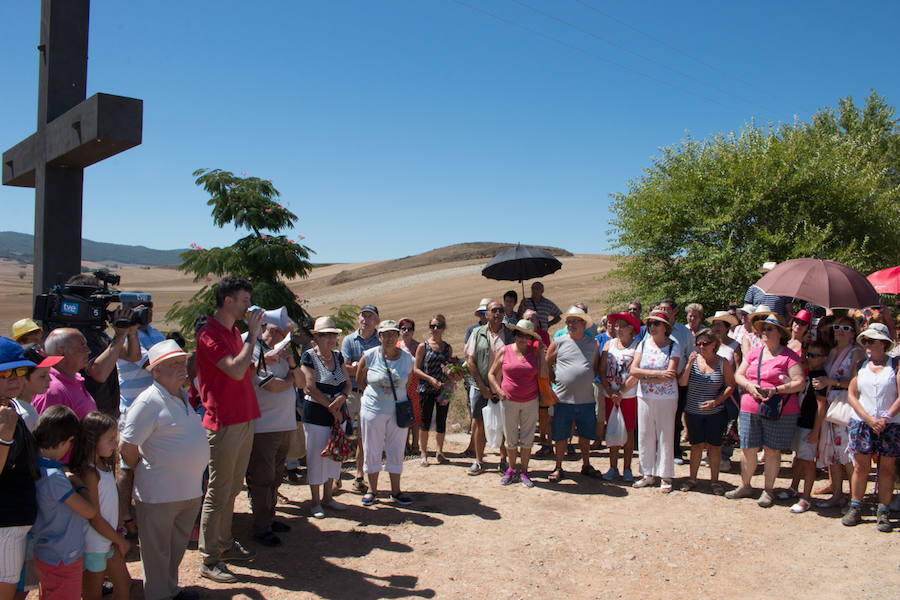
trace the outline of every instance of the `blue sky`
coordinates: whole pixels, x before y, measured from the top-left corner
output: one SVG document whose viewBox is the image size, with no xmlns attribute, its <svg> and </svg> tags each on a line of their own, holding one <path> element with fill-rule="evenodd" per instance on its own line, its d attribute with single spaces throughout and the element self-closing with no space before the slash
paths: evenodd
<svg viewBox="0 0 900 600">
<path fill-rule="evenodd" d="M 896 33 L 900 4 L 896 2 L 651 2 L 611 3 L 598 0 L 333 0 L 280 2 L 92 0 L 87 95 L 104 92 L 144 99 L 144 144 L 85 170 L 84 238 L 162 248 L 228 245 L 240 234 L 212 226 L 205 195 L 190 175 L 196 168 L 219 168 L 271 179 L 299 220 L 295 229 L 324 263 L 401 257 L 460 241 L 495 241 L 555 245 L 586 254 L 610 251 L 608 196 L 626 189 L 664 145 L 738 129 L 751 118 L 763 123 L 805 120 L 819 108 L 850 94 L 860 105 L 872 87 L 895 106 L 900 102 Z M 35 130 L 39 1 L 10 0 L 0 3 L 0 54 L 4 64 L 0 98 L 0 147 L 9 148 Z M 33 189 L 1 187 L 2 230 L 33 232 Z"/>
</svg>

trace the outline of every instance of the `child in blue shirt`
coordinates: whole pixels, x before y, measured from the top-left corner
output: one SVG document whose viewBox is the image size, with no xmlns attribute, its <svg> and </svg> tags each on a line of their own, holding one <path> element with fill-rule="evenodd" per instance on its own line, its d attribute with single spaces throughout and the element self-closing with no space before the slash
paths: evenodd
<svg viewBox="0 0 900 600">
<path fill-rule="evenodd" d="M 59 460 L 67 455 L 80 428 L 78 418 L 72 410 L 62 404 L 48 407 L 42 414 L 33 432 L 39 451 L 39 465 L 41 477 L 36 483 L 38 514 L 33 528 L 35 565 L 40 583 L 40 597 L 44 600 L 77 600 L 81 597 L 85 520 L 95 517 L 98 509 L 90 502 L 86 487 L 74 475 L 71 480 L 67 477 Z"/>
</svg>

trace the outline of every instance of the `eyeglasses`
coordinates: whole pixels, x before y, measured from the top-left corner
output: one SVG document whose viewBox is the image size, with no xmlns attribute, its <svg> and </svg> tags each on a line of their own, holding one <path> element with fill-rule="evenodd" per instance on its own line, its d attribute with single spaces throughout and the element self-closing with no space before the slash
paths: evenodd
<svg viewBox="0 0 900 600">
<path fill-rule="evenodd" d="M 701 347 L 701 348 L 715 343 L 712 341 L 706 341 L 704 342 L 696 342 L 696 346 Z"/>
<path fill-rule="evenodd" d="M 414 331 L 414 327 L 410 326 L 403 326 L 399 328 L 402 331 Z"/>
<path fill-rule="evenodd" d="M 654 320 L 653 320 L 646 326 L 651 327 L 657 325 L 663 326 L 664 325 L 662 322 Z"/>
<path fill-rule="evenodd" d="M 843 325 L 835 324 L 831 326 L 834 332 L 835 331 L 852 332 L 854 328 L 852 326 L 848 325 Z"/>
<path fill-rule="evenodd" d="M 640 308 L 636 307 L 629 307 L 628 310 L 628 312 L 640 312 L 641 310 Z"/>
<path fill-rule="evenodd" d="M 504 308 L 500 307 L 495 307 L 490 309 L 490 311 L 493 313 L 497 313 L 504 312 Z"/>
<path fill-rule="evenodd" d="M 827 356 L 826 354 L 818 353 L 808 352 L 803 355 L 809 358 L 822 358 Z"/>
<path fill-rule="evenodd" d="M 861 339 L 859 343 L 864 346 L 867 346 L 873 344 L 876 340 L 865 337 Z"/>
<path fill-rule="evenodd" d="M 443 329 L 444 327 L 444 325 L 438 324 L 429 324 L 429 328 L 432 330 Z"/>
<path fill-rule="evenodd" d="M 10 378 L 14 376 L 19 377 L 24 377 L 28 371 L 28 367 L 16 367 L 18 368 L 7 369 L 9 370 L 0 371 L 0 379 L 5 379 Z"/>
</svg>

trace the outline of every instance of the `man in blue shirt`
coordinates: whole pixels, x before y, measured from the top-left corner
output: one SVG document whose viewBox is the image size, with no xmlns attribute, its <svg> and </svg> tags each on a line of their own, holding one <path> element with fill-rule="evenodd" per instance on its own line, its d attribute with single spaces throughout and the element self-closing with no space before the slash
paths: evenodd
<svg viewBox="0 0 900 600">
<path fill-rule="evenodd" d="M 360 405 L 362 390 L 358 389 L 356 378 L 357 366 L 365 351 L 380 345 L 376 330 L 380 320 L 377 307 L 368 303 L 362 307 L 358 316 L 358 329 L 344 338 L 341 347 L 341 352 L 350 374 L 352 389 L 347 401 L 347 406 L 354 425 L 354 431 L 360 436 L 357 445 L 356 462 L 357 472 L 353 486 L 354 490 L 363 493 L 367 490 L 363 477 L 364 454 L 362 436 L 360 425 Z"/>
</svg>

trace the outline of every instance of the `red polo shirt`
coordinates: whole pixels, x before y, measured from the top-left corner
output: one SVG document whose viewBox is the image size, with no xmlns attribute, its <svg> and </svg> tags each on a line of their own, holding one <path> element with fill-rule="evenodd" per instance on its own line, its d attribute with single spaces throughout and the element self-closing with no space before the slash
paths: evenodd
<svg viewBox="0 0 900 600">
<path fill-rule="evenodd" d="M 236 356 L 241 350 L 244 342 L 238 329 L 234 325 L 230 331 L 214 318 L 209 318 L 204 326 L 198 331 L 196 357 L 201 401 L 205 410 L 203 426 L 216 432 L 219 428 L 242 423 L 259 418 L 260 413 L 252 382 L 252 371 L 249 366 L 242 380 L 234 380 L 216 366 L 225 356 Z"/>
</svg>

